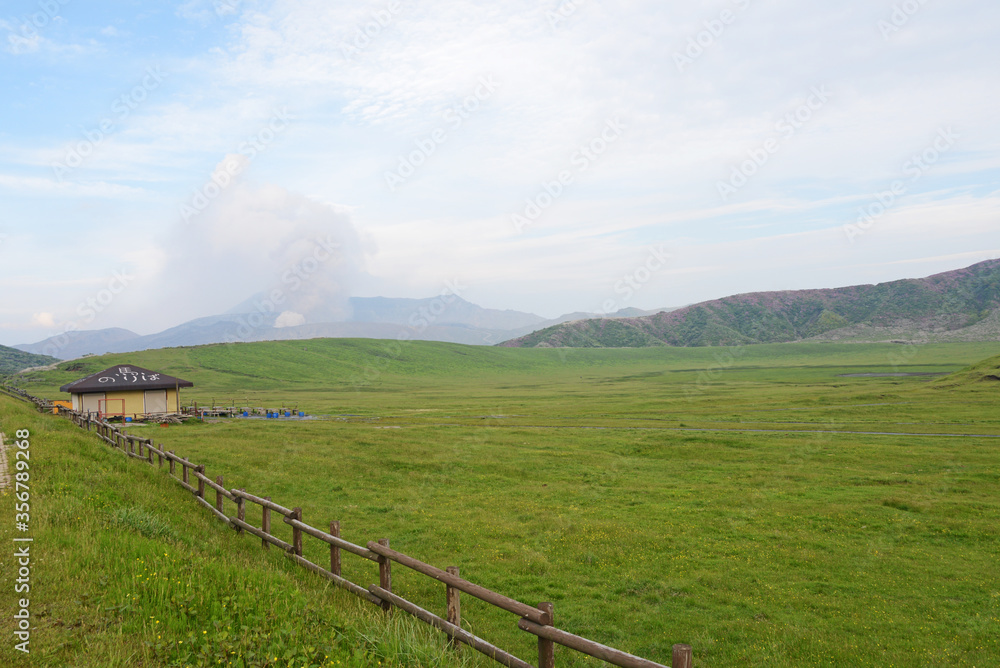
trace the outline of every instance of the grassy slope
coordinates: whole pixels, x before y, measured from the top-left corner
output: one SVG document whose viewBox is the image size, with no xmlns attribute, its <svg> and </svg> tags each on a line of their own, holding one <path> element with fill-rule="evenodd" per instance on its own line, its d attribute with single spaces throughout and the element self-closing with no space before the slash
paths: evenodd
<svg viewBox="0 0 1000 668">
<path fill-rule="evenodd" d="M 0 568 L 0 608 L 6 611 L 0 624 L 5 641 L 0 647 L 0 664 L 43 666 L 264 666 L 370 666 L 381 660 L 386 665 L 460 665 L 429 630 L 403 619 L 390 620 L 353 598 L 287 562 L 274 551 L 264 553 L 257 540 L 239 536 L 207 515 L 187 493 L 160 472 L 120 455 L 59 417 L 39 415 L 22 403 L 0 396 L 0 424 L 11 440 L 17 429 L 30 429 L 31 532 L 32 542 L 31 592 L 14 595 L 15 573 L 11 552 L 15 498 L 8 490 L 0 498 L 0 542 L 7 546 Z M 17 598 L 28 595 L 34 619 L 30 658 L 13 649 L 12 615 Z"/>
<path fill-rule="evenodd" d="M 1000 308 L 1000 261 L 988 261 L 967 268 L 922 279 L 895 281 L 876 285 L 854 286 L 836 289 L 751 293 L 705 302 L 674 311 L 641 318 L 594 319 L 556 325 L 504 343 L 508 346 L 606 347 L 739 345 L 796 341 L 857 325 L 879 328 L 902 328 L 909 335 L 899 334 L 893 338 L 926 338 L 926 332 L 967 328 L 984 320 Z"/>
<path fill-rule="evenodd" d="M 0 345 L 0 375 L 15 373 L 28 367 L 48 365 L 57 362 L 57 359 L 49 356 L 29 353 L 5 346 Z"/>
<path fill-rule="evenodd" d="M 525 601 L 555 600 L 559 622 L 571 631 L 665 662 L 672 642 L 691 642 L 702 667 L 771 662 L 780 665 L 922 665 L 944 656 L 955 665 L 988 665 L 1000 658 L 1000 594 L 996 586 L 1000 484 L 996 439 L 810 434 L 669 431 L 685 428 L 1000 433 L 994 384 L 976 381 L 949 388 L 923 378 L 845 378 L 839 374 L 887 371 L 958 371 L 998 350 L 986 344 L 908 346 L 811 344 L 755 346 L 740 349 L 508 350 L 419 343 L 388 351 L 384 342 L 318 340 L 135 353 L 96 361 L 99 367 L 126 361 L 190 378 L 201 400 L 245 391 L 257 399 L 301 404 L 314 411 L 358 414 L 326 422 L 234 421 L 157 429 L 156 439 L 226 475 L 227 482 L 302 508 L 309 523 L 342 520 L 346 538 L 359 542 L 390 535 L 395 547 L 439 565 L 458 564 L 465 576 Z M 531 641 L 512 629 L 511 618 L 463 600 L 463 613 L 484 635 L 531 657 Z M 440 591 L 424 580 L 397 573 L 397 587 L 428 607 L 440 608 Z M 45 392 L 84 373 L 44 373 L 31 388 Z M 347 561 L 347 572 L 368 583 L 372 575 L 355 562 Z"/>
<path fill-rule="evenodd" d="M 992 383 L 1000 381 L 1000 356 L 994 356 L 978 362 L 959 372 L 937 381 L 937 385 L 944 388 L 963 388 L 982 387 L 993 388 Z"/>
<path fill-rule="evenodd" d="M 636 379 L 660 381 L 690 404 L 689 395 L 701 396 L 709 388 L 721 389 L 719 379 L 787 382 L 814 379 L 824 382 L 855 370 L 904 371 L 953 371 L 998 352 L 996 343 L 934 344 L 918 346 L 811 343 L 759 345 L 728 349 L 710 348 L 574 349 L 515 349 L 414 341 L 400 346 L 391 341 L 352 339 L 314 339 L 310 340 L 207 345 L 106 355 L 61 363 L 56 370 L 17 376 L 17 384 L 33 393 L 53 399 L 69 398 L 57 390 L 60 386 L 116 364 L 134 364 L 193 381 L 196 387 L 181 391 L 185 401 L 265 405 L 297 405 L 313 412 L 333 413 L 382 412 L 391 407 L 426 408 L 427 399 L 448 398 L 450 407 L 517 404 L 515 395 L 508 389 L 528 387 L 531 401 L 560 402 L 562 397 L 590 393 L 598 403 L 604 397 L 603 386 Z"/>
</svg>

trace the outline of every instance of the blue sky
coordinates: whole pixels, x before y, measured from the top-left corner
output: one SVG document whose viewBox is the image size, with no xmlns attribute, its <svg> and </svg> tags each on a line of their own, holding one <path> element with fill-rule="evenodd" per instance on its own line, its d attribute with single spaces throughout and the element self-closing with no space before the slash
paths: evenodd
<svg viewBox="0 0 1000 668">
<path fill-rule="evenodd" d="M 4 2 L 0 14 L 0 77 L 7 102 L 0 110 L 0 284 L 0 344 L 30 343 L 70 328 L 124 327 L 148 334 L 196 317 L 224 312 L 253 294 L 285 284 L 289 270 L 322 255 L 286 304 L 290 322 L 337 317 L 347 296 L 429 297 L 460 285 L 461 297 L 482 305 L 554 316 L 569 311 L 680 305 L 746 291 L 830 287 L 929 275 L 1000 256 L 1000 128 L 997 124 L 1000 6 L 983 0 L 845 0 L 836 4 L 727 0 L 696 2 L 566 0 L 562 2 L 374 1 L 41 2 Z M 627 276 L 639 289 L 620 290 Z"/>
</svg>

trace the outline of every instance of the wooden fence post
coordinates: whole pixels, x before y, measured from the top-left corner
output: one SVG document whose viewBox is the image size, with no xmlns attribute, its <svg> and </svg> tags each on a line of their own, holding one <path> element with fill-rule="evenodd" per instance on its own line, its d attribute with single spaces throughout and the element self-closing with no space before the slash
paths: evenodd
<svg viewBox="0 0 1000 668">
<path fill-rule="evenodd" d="M 221 491 L 217 489 L 216 492 L 216 502 L 215 506 L 217 510 L 221 513 L 223 512 L 223 495 Z M 216 476 L 216 483 L 221 486 L 223 485 L 223 476 Z"/>
<path fill-rule="evenodd" d="M 152 443 L 151 439 L 147 439 L 146 443 L 147 449 L 147 458 L 149 465 L 153 466 L 153 452 Z"/>
<path fill-rule="evenodd" d="M 237 509 L 237 519 L 245 522 L 245 499 L 240 496 L 236 497 Z M 237 533 L 242 533 L 243 529 L 237 525 L 236 529 Z M 241 489 L 239 490 L 245 492 L 245 489 Z"/>
<path fill-rule="evenodd" d="M 182 481 L 189 484 L 188 458 L 182 458 L 181 462 L 182 466 Z"/>
<path fill-rule="evenodd" d="M 203 478 L 199 476 L 198 481 L 198 490 L 197 494 L 200 498 L 205 499 L 205 483 Z M 195 470 L 202 475 L 201 476 L 205 475 L 205 465 L 198 465 Z"/>
<path fill-rule="evenodd" d="M 685 644 L 675 644 L 672 648 L 672 659 L 671 668 L 692 668 L 693 663 L 692 658 L 692 646 Z"/>
<path fill-rule="evenodd" d="M 162 469 L 164 460 L 163 452 L 163 446 L 162 442 L 159 446 L 157 455 L 159 468 Z"/>
<path fill-rule="evenodd" d="M 446 597 L 447 621 L 461 628 L 461 617 L 460 590 L 446 584 Z M 446 572 L 457 577 L 460 576 L 460 569 L 455 566 L 450 566 L 446 568 Z M 453 649 L 460 648 L 460 643 L 452 637 L 449 643 Z"/>
<path fill-rule="evenodd" d="M 262 531 L 266 534 L 270 535 L 271 527 L 270 514 L 270 510 L 267 506 L 262 506 Z M 264 549 L 269 549 L 270 544 L 267 540 L 262 538 L 262 544 Z M 262 497 L 266 500 L 270 501 L 271 497 Z"/>
<path fill-rule="evenodd" d="M 392 592 L 391 577 L 391 561 L 386 556 L 379 555 L 379 569 L 380 587 L 388 592 Z M 387 547 L 391 546 L 388 538 L 378 539 L 378 544 Z M 391 604 L 387 601 L 382 601 L 381 605 L 382 609 L 387 611 L 391 609 Z"/>
<path fill-rule="evenodd" d="M 169 472 L 171 476 L 175 476 L 175 459 L 171 458 L 169 460 Z M 171 455 L 176 454 L 174 450 L 169 451 Z"/>
<path fill-rule="evenodd" d="M 340 547 L 331 544 L 330 549 L 330 571 L 337 576 L 341 576 L 341 562 Z M 330 521 L 330 535 L 340 538 L 340 521 Z"/>
<path fill-rule="evenodd" d="M 538 637 L 538 668 L 554 668 L 555 664 L 555 657 L 554 653 L 555 643 L 551 640 Z M 537 607 L 544 612 L 548 613 L 550 624 L 554 625 L 554 605 L 550 602 L 542 602 Z"/>
<path fill-rule="evenodd" d="M 292 542 L 294 555 L 302 556 L 303 554 L 302 530 L 293 526 L 293 540 Z M 293 510 L 292 519 L 302 522 L 302 512 L 301 508 L 297 507 L 292 509 Z"/>
</svg>

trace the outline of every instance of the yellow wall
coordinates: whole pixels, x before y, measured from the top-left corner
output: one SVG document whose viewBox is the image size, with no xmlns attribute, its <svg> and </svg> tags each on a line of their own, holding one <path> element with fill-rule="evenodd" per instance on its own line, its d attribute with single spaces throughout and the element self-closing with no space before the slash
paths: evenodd
<svg viewBox="0 0 1000 668">
<path fill-rule="evenodd" d="M 145 392 L 141 390 L 132 391 L 106 392 L 105 397 L 107 402 L 101 404 L 104 411 L 112 415 L 117 415 L 122 412 L 123 403 L 118 400 L 124 400 L 124 415 L 133 417 L 145 413 Z M 167 413 L 174 413 L 179 412 L 178 396 L 179 392 L 175 389 L 166 389 L 167 407 Z M 73 394 L 73 404 L 78 410 L 82 410 L 82 396 Z"/>
<path fill-rule="evenodd" d="M 172 389 L 166 389 L 167 397 L 167 410 L 171 413 L 179 413 L 179 404 L 178 400 L 179 394 L 178 390 Z"/>
<path fill-rule="evenodd" d="M 124 400 L 124 412 L 126 416 L 134 416 L 144 412 L 144 391 L 119 391 L 119 392 L 106 392 L 105 412 L 114 415 L 122 411 L 122 404 L 119 400 Z"/>
</svg>

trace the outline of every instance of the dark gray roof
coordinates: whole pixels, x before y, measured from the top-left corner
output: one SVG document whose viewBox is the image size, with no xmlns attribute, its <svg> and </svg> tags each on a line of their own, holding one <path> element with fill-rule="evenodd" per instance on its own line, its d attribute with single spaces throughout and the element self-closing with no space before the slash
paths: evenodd
<svg viewBox="0 0 1000 668">
<path fill-rule="evenodd" d="M 117 365 L 74 382 L 61 386 L 59 391 L 73 393 L 80 393 L 128 390 L 149 390 L 166 389 L 178 387 L 192 387 L 194 383 L 132 365 Z"/>
</svg>

